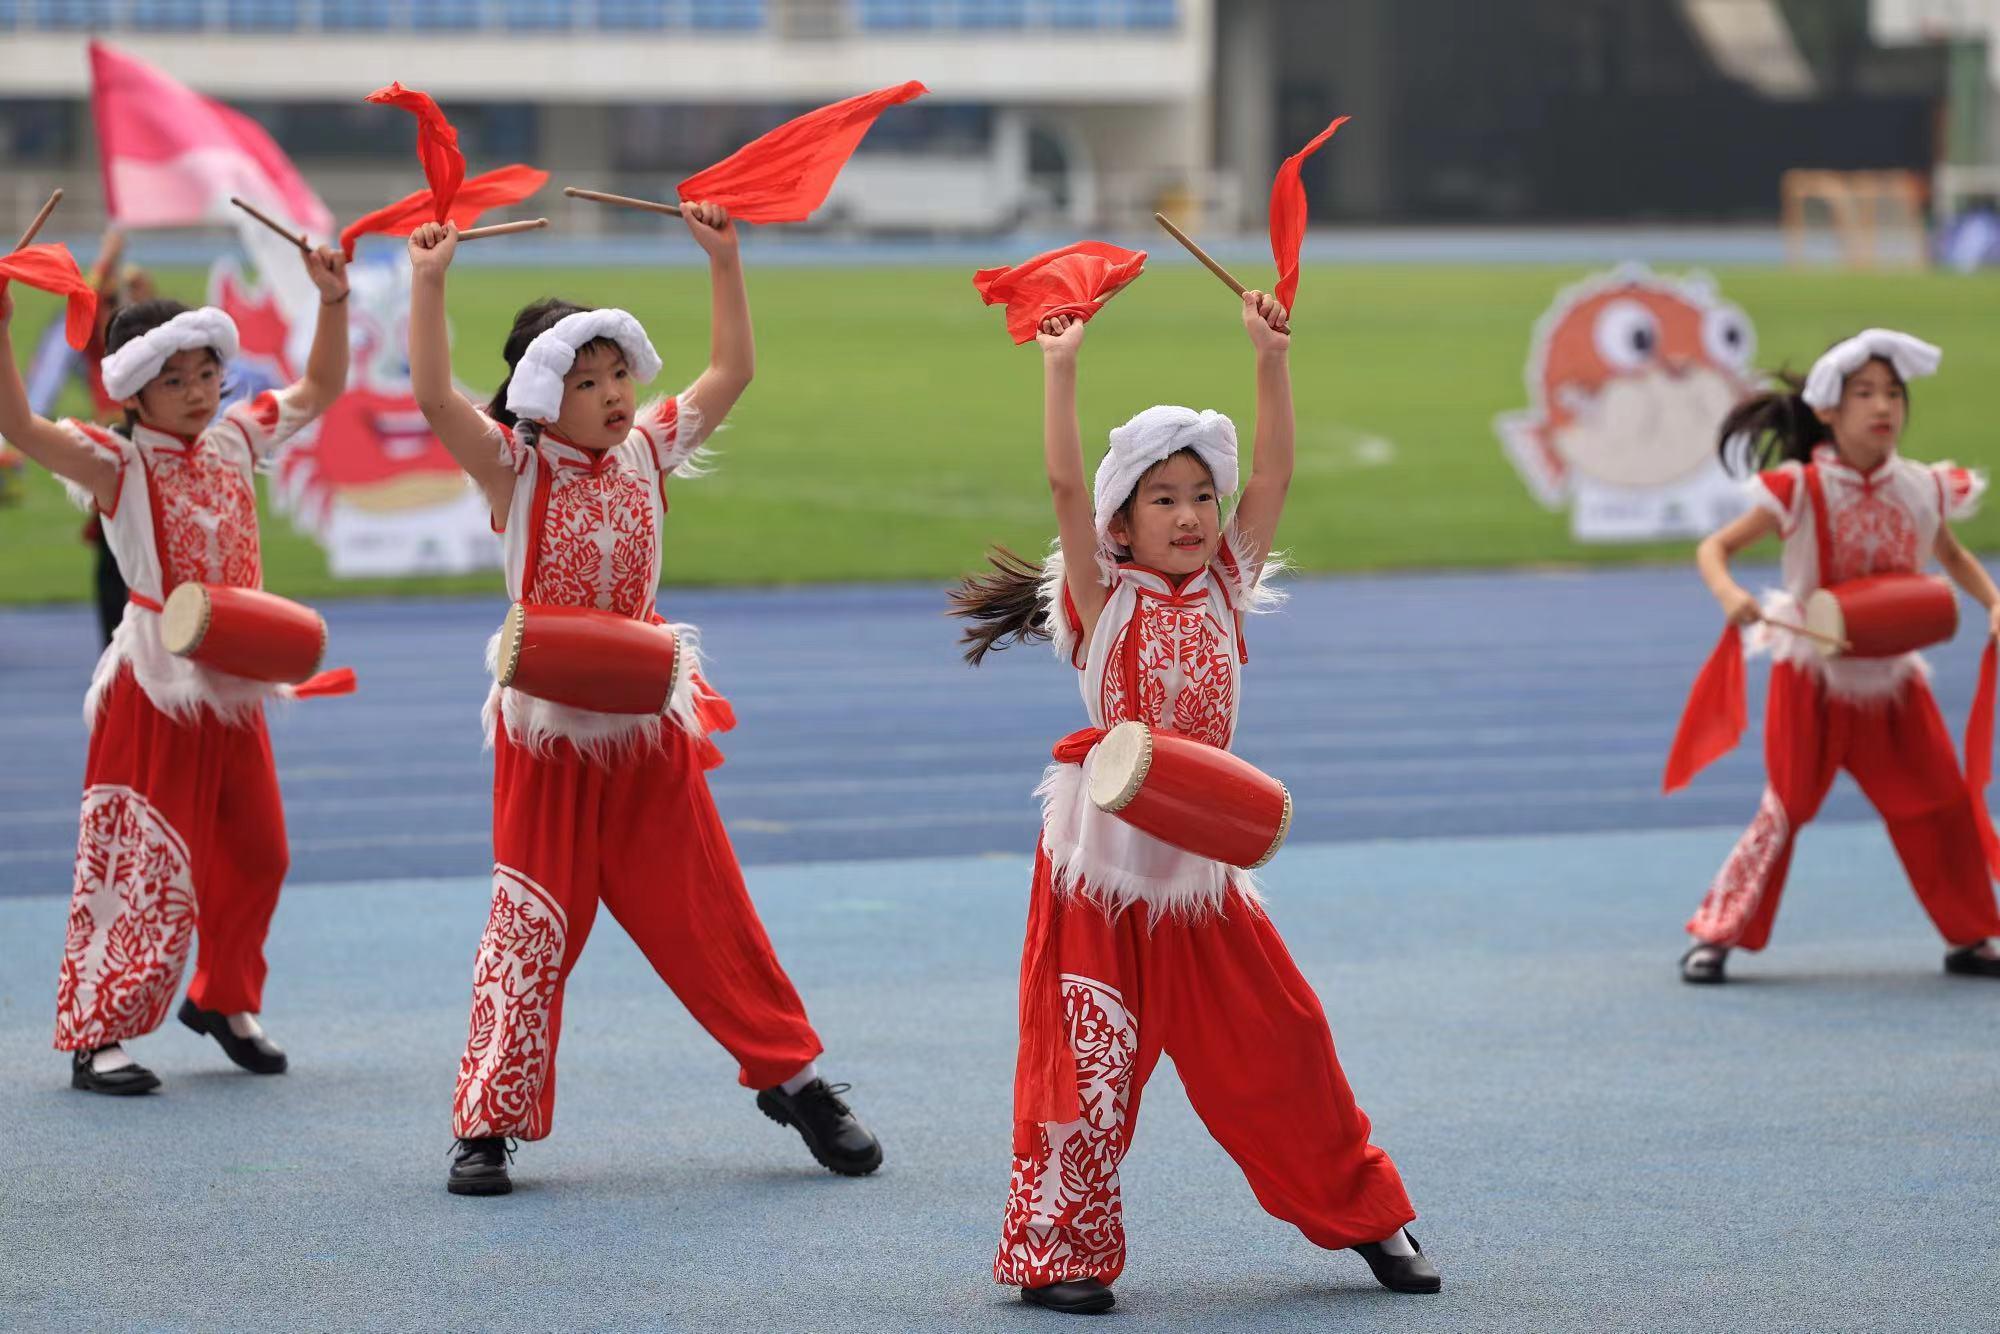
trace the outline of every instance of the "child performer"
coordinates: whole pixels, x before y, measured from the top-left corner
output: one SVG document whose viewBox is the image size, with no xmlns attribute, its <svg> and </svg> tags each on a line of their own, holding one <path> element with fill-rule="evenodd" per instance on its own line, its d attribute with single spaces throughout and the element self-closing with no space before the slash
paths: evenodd
<svg viewBox="0 0 2000 1334">
<path fill-rule="evenodd" d="M 261 587 L 261 563 L 252 471 L 344 391 L 348 365 L 347 282 L 340 254 L 323 246 L 303 260 L 322 302 L 304 379 L 234 407 L 216 421 L 225 364 L 238 350 L 238 332 L 225 312 L 158 299 L 124 305 L 108 325 L 102 373 L 106 393 L 124 407 L 124 424 L 110 429 L 71 420 L 53 424 L 29 411 L 7 336 L 13 302 L 0 291 L 0 433 L 64 481 L 79 507 L 95 507 L 130 595 L 123 617 L 99 662 L 84 709 L 91 730 L 71 912 L 57 998 L 56 1048 L 72 1053 L 72 1087 L 105 1094 L 145 1094 L 161 1083 L 121 1046 L 163 1022 L 193 941 L 196 971 L 178 1016 L 190 1029 L 213 1036 L 237 1065 L 258 1074 L 280 1073 L 288 1061 L 257 1023 L 267 966 L 261 952 L 289 860 L 282 805 L 261 703 L 277 687 L 214 670 L 165 651 L 160 608 L 181 582 Z"/>
<path fill-rule="evenodd" d="M 881 1147 L 816 1070 L 821 1044 L 756 915 L 703 773 L 722 761 L 705 731 L 733 724 L 727 704 L 690 670 L 663 717 L 577 710 L 496 686 L 486 708 L 488 739 L 495 752 L 494 903 L 475 967 L 471 1030 L 456 1085 L 451 1193 L 485 1196 L 510 1192 L 507 1139 L 538 1140 L 550 1133 L 564 985 L 603 902 L 698 1021 L 732 1054 L 764 1115 L 798 1130 L 817 1162 L 839 1174 L 863 1176 L 881 1165 Z M 503 542 L 508 593 L 514 601 L 595 609 L 655 623 L 667 478 L 699 471 L 703 442 L 752 380 L 755 348 L 735 229 L 719 206 L 685 205 L 688 228 L 710 259 L 713 333 L 710 365 L 685 392 L 640 405 L 637 389 L 662 369 L 645 331 L 631 314 L 545 299 L 521 310 L 503 349 L 511 372 L 484 414 L 456 394 L 451 378 L 444 308 L 445 275 L 458 243 L 456 227 L 425 224 L 410 235 L 414 279 L 410 355 L 414 390 L 432 428 L 485 495 Z M 684 654 L 697 647 L 694 627 L 674 626 Z"/>
<path fill-rule="evenodd" d="M 1241 616 L 1274 600 L 1261 581 L 1292 473 L 1294 435 L 1285 311 L 1268 294 L 1246 293 L 1242 319 L 1256 354 L 1258 410 L 1254 473 L 1226 527 L 1220 503 L 1238 487 L 1236 431 L 1221 414 L 1153 406 L 1113 432 L 1092 491 L 1085 486 L 1075 403 L 1076 357 L 1086 326 L 1066 314 L 1043 322 L 1046 460 L 1061 548 L 1043 571 L 1004 552 L 993 559 L 997 574 L 967 580 L 954 595 L 955 611 L 975 622 L 965 635 L 971 663 L 1011 640 L 1048 638 L 1076 669 L 1093 729 L 1065 740 L 1039 790 L 1044 802 L 1022 969 L 1012 1182 L 993 1274 L 1032 1304 L 1080 1314 L 1108 1309 L 1125 1254 L 1117 1169 L 1131 1142 L 1143 1087 L 1162 1052 L 1172 1057 L 1198 1113 L 1249 1178 L 1261 1204 L 1321 1246 L 1360 1251 L 1383 1286 L 1412 1293 L 1438 1290 L 1439 1274 L 1403 1229 L 1414 1215 L 1394 1164 L 1369 1142 L 1370 1124 L 1349 1093 L 1318 998 L 1292 962 L 1248 875 L 1168 846 L 1090 805 L 1082 765 L 1100 730 L 1134 719 L 1227 749 L 1240 705 Z"/>
<path fill-rule="evenodd" d="M 1719 447 L 1726 463 L 1763 469 L 1749 485 L 1755 507 L 1699 544 L 1696 566 L 1731 622 L 1744 627 L 1770 618 L 1757 632 L 1774 652 L 1765 737 L 1767 784 L 1756 816 L 1727 858 L 1687 928 L 1693 940 L 1680 965 L 1689 983 L 1720 983 L 1730 949 L 1762 950 L 1770 936 L 1798 830 L 1815 815 L 1840 768 L 1849 771 L 1878 809 L 1923 907 L 1949 946 L 1943 965 L 1952 974 L 2000 978 L 2000 921 L 1972 799 L 1927 682 L 1928 668 L 1915 652 L 1889 659 L 1828 659 L 1782 624 L 1799 625 L 1805 600 L 1818 588 L 1870 575 L 1917 573 L 1929 555 L 1987 611 L 1990 627 L 2000 633 L 2000 590 L 1951 532 L 1949 520 L 1970 516 L 1986 486 L 1984 477 L 1948 463 L 1926 465 L 1899 456 L 1898 444 L 1910 413 L 1906 381 L 1936 372 L 1941 351 L 1905 333 L 1871 328 L 1832 347 L 1803 380 L 1780 375 L 1782 387 L 1741 403 L 1723 422 Z M 1783 539 L 1782 589 L 1760 602 L 1732 578 L 1727 562 L 1737 553 L 1774 533 Z"/>
</svg>

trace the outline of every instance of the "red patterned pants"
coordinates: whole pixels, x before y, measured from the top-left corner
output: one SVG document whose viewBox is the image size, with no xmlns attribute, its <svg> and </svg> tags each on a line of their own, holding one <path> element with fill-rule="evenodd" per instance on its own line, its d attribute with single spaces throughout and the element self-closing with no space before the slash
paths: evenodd
<svg viewBox="0 0 2000 1334">
<path fill-rule="evenodd" d="M 1798 832 L 1817 812 L 1839 771 L 1846 768 L 1880 813 L 1917 896 L 1944 940 L 1958 946 L 2000 934 L 2000 920 L 1971 801 L 1949 736 L 1925 681 L 1912 677 L 1892 699 L 1855 703 L 1829 696 L 1818 675 L 1781 661 L 1773 668 L 1765 731 L 1767 785 L 1756 817 L 1734 847 L 1686 929 L 1710 944 L 1756 950 L 1768 943 Z"/>
<path fill-rule="evenodd" d="M 71 908 L 58 990 L 55 1046 L 60 1050 L 88 1049 L 146 1034 L 164 1022 L 192 944 L 199 946 L 188 998 L 202 1008 L 228 1013 L 260 1010 L 266 967 L 262 949 L 289 861 L 282 804 L 263 716 L 232 726 L 205 712 L 192 721 L 178 722 L 153 706 L 128 669 L 108 689 L 89 744 Z"/>
<path fill-rule="evenodd" d="M 1193 923 L 1172 917 L 1149 923 L 1143 909 L 1127 910 L 1113 920 L 1094 904 L 1054 894 L 1048 857 L 1038 854 L 1031 906 L 1030 940 L 1046 930 L 1059 959 L 1065 1023 L 1076 1072 L 1080 1119 L 1033 1126 L 1029 1144 L 1017 1143 L 994 1275 L 1003 1285 L 1038 1286 L 1084 1278 L 1113 1282 L 1126 1262 L 1118 1168 L 1132 1140 L 1143 1088 L 1162 1052 L 1172 1058 L 1196 1113 L 1245 1174 L 1260 1204 L 1323 1248 L 1338 1249 L 1384 1238 L 1415 1217 L 1398 1173 L 1385 1152 L 1369 1143 L 1370 1121 L 1352 1099 L 1319 1001 L 1263 912 L 1233 895 L 1224 915 Z"/>
<path fill-rule="evenodd" d="M 670 725 L 664 749 L 642 752 L 610 766 L 585 760 L 564 741 L 551 755 L 537 756 L 511 740 L 503 725 L 496 740 L 494 901 L 475 965 L 470 1031 L 454 1099 L 454 1133 L 461 1138 L 499 1136 L 538 1140 L 550 1132 L 556 1092 L 555 1065 L 565 980 L 583 949 L 601 900 L 697 1021 L 738 1061 L 743 1085 L 762 1089 L 788 1080 L 821 1052 L 820 1042 L 762 927 L 707 786 L 692 738 Z"/>
</svg>

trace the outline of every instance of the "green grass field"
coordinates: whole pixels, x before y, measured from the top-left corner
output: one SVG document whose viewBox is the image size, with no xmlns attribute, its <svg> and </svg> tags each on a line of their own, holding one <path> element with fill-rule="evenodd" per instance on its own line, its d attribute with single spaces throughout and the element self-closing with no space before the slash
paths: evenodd
<svg viewBox="0 0 2000 1334">
<path fill-rule="evenodd" d="M 751 270 L 760 375 L 718 439 L 722 465 L 713 477 L 677 487 L 665 544 L 670 585 L 945 578 L 974 567 L 989 542 L 1037 552 L 1052 532 L 1039 460 L 1039 355 L 1007 343 L 999 312 L 980 306 L 965 271 L 933 269 Z M 1525 405 L 1522 371 L 1530 325 L 1577 269 L 1323 266 L 1307 271 L 1292 354 L 1299 423 L 1299 469 L 1280 540 L 1308 570 L 1682 559 L 1685 547 L 1581 547 L 1568 539 L 1567 516 L 1541 510 L 1513 473 L 1490 429 L 1494 413 Z M 2000 338 L 1995 338 L 1995 278 L 1722 270 L 1720 285 L 1756 322 L 1762 359 L 1804 365 L 1832 339 L 1873 323 L 1912 329 L 1948 349 L 1944 375 L 1916 387 L 1910 453 L 1986 466 L 2000 446 Z M 1253 408 L 1251 361 L 1232 298 L 1200 269 L 1160 267 L 1119 297 L 1093 325 L 1082 363 L 1082 414 L 1087 442 L 1147 404 L 1170 400 L 1227 411 L 1248 431 Z M 515 308 L 540 294 L 629 307 L 645 321 L 667 364 L 663 386 L 677 388 L 698 370 L 706 351 L 706 277 L 701 271 L 471 270 L 457 274 L 451 298 L 460 376 L 473 387 L 498 383 L 502 336 Z M 83 597 L 89 554 L 58 485 L 36 472 L 21 504 L 0 510 L 0 603 Z M 311 540 L 266 515 L 266 584 L 289 595 L 494 590 L 498 575 L 393 582 L 334 582 Z M 17 352 L 55 311 L 52 299 L 23 293 Z M 1990 510 L 1962 533 L 1974 546 L 2000 546 L 2000 517 Z M 201 274 L 163 273 L 168 292 L 198 299 Z"/>
</svg>

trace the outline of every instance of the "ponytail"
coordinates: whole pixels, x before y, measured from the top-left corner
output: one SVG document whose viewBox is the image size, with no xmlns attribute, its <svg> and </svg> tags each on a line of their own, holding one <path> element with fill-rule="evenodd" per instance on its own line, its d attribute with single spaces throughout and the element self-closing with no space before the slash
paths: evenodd
<svg viewBox="0 0 2000 1334">
<path fill-rule="evenodd" d="M 1810 462 L 1815 447 L 1832 439 L 1829 429 L 1802 396 L 1804 380 L 1785 369 L 1774 374 L 1775 387 L 1750 397 L 1732 408 L 1722 422 L 1718 437 L 1718 456 L 1726 470 L 1735 475 L 1747 477 L 1787 461 Z"/>
<path fill-rule="evenodd" d="M 986 654 L 1016 643 L 1048 642 L 1052 637 L 1040 591 L 1045 572 L 1042 564 L 1026 559 L 1004 547 L 993 547 L 986 556 L 993 573 L 968 576 L 949 593 L 950 614 L 971 621 L 960 639 L 968 665 L 979 666 Z"/>
</svg>

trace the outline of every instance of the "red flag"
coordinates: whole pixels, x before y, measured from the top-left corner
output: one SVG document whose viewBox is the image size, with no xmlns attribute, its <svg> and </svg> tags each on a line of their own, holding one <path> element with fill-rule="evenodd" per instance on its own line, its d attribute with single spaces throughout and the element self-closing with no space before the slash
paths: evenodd
<svg viewBox="0 0 2000 1334">
<path fill-rule="evenodd" d="M 62 296 L 66 299 L 65 339 L 72 348 L 81 350 L 89 343 L 95 328 L 97 294 L 66 247 L 58 243 L 46 243 L 26 247 L 0 256 L 0 289 L 10 281 L 17 281 L 39 290 Z"/>
<path fill-rule="evenodd" d="M 1971 796 L 1979 833 L 1986 855 L 1990 874 L 2000 878 L 2000 836 L 1996 834 L 1987 804 L 1987 792 L 1992 776 L 1994 748 L 1996 656 L 2000 656 L 2000 641 L 1989 638 L 1981 663 L 1972 707 L 1968 717 L 1964 747 L 1964 764 L 1967 787 Z"/>
<path fill-rule="evenodd" d="M 1279 274 L 1273 293 L 1288 312 L 1292 310 L 1299 281 L 1299 257 L 1307 220 L 1307 202 L 1300 174 L 1304 160 L 1320 148 L 1350 117 L 1343 116 L 1336 119 L 1298 152 L 1282 163 L 1275 177 L 1268 208 L 1271 249 Z"/>
<path fill-rule="evenodd" d="M 438 217 L 432 190 L 421 190 L 351 222 L 340 233 L 340 244 L 346 256 L 352 260 L 359 237 L 369 234 L 404 236 L 432 221 L 449 221 L 468 229 L 485 211 L 521 202 L 539 190 L 549 179 L 547 172 L 520 164 L 497 168 L 462 183 L 444 216 Z"/>
<path fill-rule="evenodd" d="M 1731 622 L 1693 684 L 1665 769 L 1662 791 L 1669 793 L 1687 785 L 1699 771 L 1732 749 L 1747 728 L 1745 673 L 1741 631 Z"/>
<path fill-rule="evenodd" d="M 434 99 L 425 92 L 404 88 L 398 80 L 366 96 L 367 103 L 397 106 L 411 113 L 419 121 L 418 154 L 436 209 L 429 221 L 444 222 L 465 178 L 466 161 L 458 145 L 457 132 Z"/>
<path fill-rule="evenodd" d="M 113 221 L 129 226 L 182 226 L 244 219 L 227 201 L 236 194 L 314 234 L 329 233 L 334 219 L 282 151 L 256 122 L 227 106 L 200 95 L 160 71 L 103 42 L 89 43 L 93 125 L 98 139 L 107 210 Z"/>
<path fill-rule="evenodd" d="M 748 144 L 724 160 L 680 182 L 678 196 L 684 202 L 714 202 L 726 207 L 735 220 L 753 223 L 803 222 L 824 201 L 838 174 L 880 114 L 889 107 L 910 101 L 928 92 L 922 82 L 910 81 L 898 86 L 881 89 L 826 106 L 784 124 Z"/>
<path fill-rule="evenodd" d="M 1058 314 L 1073 314 L 1086 321 L 1142 272 L 1147 254 L 1096 241 L 1084 241 L 1034 257 L 1018 266 L 980 270 L 974 274 L 974 285 L 987 305 L 1006 304 L 1006 326 L 1016 345 L 1032 341 L 1042 320 Z"/>
</svg>

